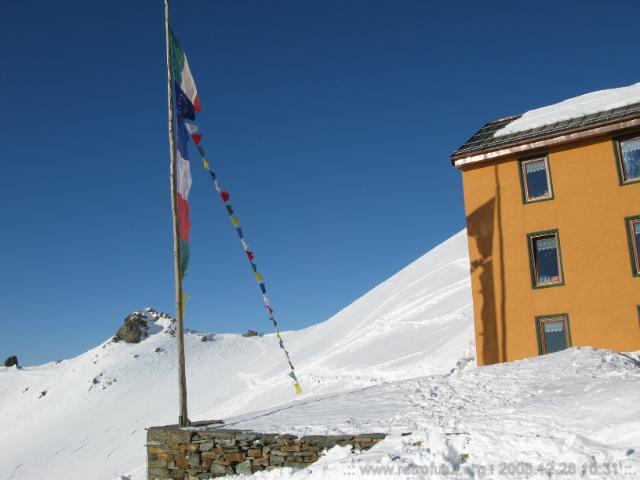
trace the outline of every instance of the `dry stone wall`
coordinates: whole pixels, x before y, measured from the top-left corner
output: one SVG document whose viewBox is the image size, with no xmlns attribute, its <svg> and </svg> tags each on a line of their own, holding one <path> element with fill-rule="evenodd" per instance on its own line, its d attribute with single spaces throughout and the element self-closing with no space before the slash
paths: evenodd
<svg viewBox="0 0 640 480">
<path fill-rule="evenodd" d="M 372 434 L 333 436 L 316 435 L 300 437 L 287 434 L 264 434 L 251 431 L 226 429 L 184 430 L 174 426 L 148 428 L 147 436 L 148 480 L 164 480 L 169 479 L 192 480 L 206 479 L 235 474 L 249 474 L 261 470 L 267 470 L 285 466 L 297 469 L 301 469 L 318 460 L 324 451 L 337 445 L 343 446 L 350 445 L 355 449 L 366 450 L 384 439 L 386 435 L 376 433 Z"/>
</svg>

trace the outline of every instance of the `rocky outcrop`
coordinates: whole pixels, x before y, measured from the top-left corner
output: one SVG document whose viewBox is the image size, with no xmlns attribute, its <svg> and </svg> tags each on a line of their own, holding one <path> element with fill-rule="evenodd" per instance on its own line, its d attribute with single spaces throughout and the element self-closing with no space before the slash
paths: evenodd
<svg viewBox="0 0 640 480">
<path fill-rule="evenodd" d="M 5 367 L 9 367 L 18 366 L 18 360 L 17 356 L 13 355 L 4 360 L 4 365 Z"/>
<path fill-rule="evenodd" d="M 123 341 L 126 343 L 138 343 L 148 336 L 149 328 L 148 320 L 146 315 L 140 312 L 135 312 L 130 314 L 125 318 L 124 323 L 117 332 L 114 337 L 114 341 Z"/>
<path fill-rule="evenodd" d="M 115 342 L 123 341 L 126 343 L 139 343 L 150 335 L 161 332 L 174 336 L 176 331 L 176 321 L 169 314 L 162 312 L 158 312 L 152 308 L 148 307 L 141 311 L 137 311 L 130 314 L 126 317 L 123 324 L 112 339 Z"/>
</svg>

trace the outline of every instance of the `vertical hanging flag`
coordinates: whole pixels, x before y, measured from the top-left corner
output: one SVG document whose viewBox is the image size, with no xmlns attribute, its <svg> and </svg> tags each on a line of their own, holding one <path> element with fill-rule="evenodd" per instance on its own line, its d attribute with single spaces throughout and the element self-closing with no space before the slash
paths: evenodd
<svg viewBox="0 0 640 480">
<path fill-rule="evenodd" d="M 195 112 L 201 109 L 196 87 L 190 71 L 187 59 L 175 35 L 170 31 L 170 38 L 172 65 L 174 77 L 174 92 L 176 116 L 175 122 L 177 163 L 176 180 L 180 251 L 181 255 L 179 264 L 181 277 L 184 277 L 189 263 L 189 241 L 191 224 L 189 210 L 188 197 L 192 181 L 188 151 L 188 146 L 192 125 L 185 122 L 185 119 L 195 120 Z"/>
<path fill-rule="evenodd" d="M 191 223 L 189 210 L 188 197 L 192 182 L 189 159 L 188 158 L 188 145 L 189 135 L 183 120 L 179 116 L 176 120 L 176 128 L 177 134 L 176 142 L 177 164 L 176 180 L 177 188 L 177 199 L 180 251 L 181 255 L 180 260 L 180 273 L 183 278 L 188 267 L 189 257 L 189 247 Z"/>
</svg>

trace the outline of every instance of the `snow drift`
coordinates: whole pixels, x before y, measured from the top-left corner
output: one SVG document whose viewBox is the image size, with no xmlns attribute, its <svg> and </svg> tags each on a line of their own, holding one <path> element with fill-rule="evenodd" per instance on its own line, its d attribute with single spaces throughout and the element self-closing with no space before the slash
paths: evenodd
<svg viewBox="0 0 640 480">
<path fill-rule="evenodd" d="M 295 434 L 325 433 L 391 432 L 386 440 L 366 452 L 353 454 L 339 447 L 318 464 L 298 473 L 273 471 L 256 474 L 259 478 L 291 478 L 335 479 L 350 475 L 359 478 L 427 478 L 625 478 L 640 478 L 640 407 L 637 400 L 640 393 L 640 356 L 582 347 L 523 361 L 480 368 L 458 368 L 450 373 L 395 382 L 321 397 L 310 401 L 229 419 L 228 424 L 234 428 L 246 428 L 264 432 L 286 430 Z"/>
</svg>

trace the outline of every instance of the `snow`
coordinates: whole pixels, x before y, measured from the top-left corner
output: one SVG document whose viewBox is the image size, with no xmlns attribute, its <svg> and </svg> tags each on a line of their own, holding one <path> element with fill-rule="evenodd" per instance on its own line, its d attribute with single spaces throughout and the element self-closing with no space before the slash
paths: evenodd
<svg viewBox="0 0 640 480">
<path fill-rule="evenodd" d="M 629 86 L 598 91 L 568 99 L 555 104 L 528 111 L 520 117 L 494 133 L 494 137 L 504 136 L 576 118 L 634 104 L 640 102 L 640 82 Z"/>
<path fill-rule="evenodd" d="M 328 433 L 390 432 L 392 436 L 366 453 L 341 457 L 337 463 L 326 459 L 322 468 L 314 467 L 292 477 L 297 478 L 338 478 L 350 471 L 362 473 L 362 469 L 391 465 L 396 469 L 407 467 L 425 470 L 432 466 L 460 467 L 462 478 L 474 478 L 464 472 L 516 462 L 532 466 L 531 478 L 549 478 L 541 471 L 551 461 L 574 465 L 576 469 L 615 466 L 623 476 L 640 476 L 640 407 L 637 400 L 640 393 L 640 357 L 583 347 L 524 361 L 479 368 L 456 369 L 451 373 L 401 381 L 325 396 L 291 406 L 243 415 L 228 420 L 228 426 L 275 432 L 286 426 L 286 430 L 297 434 Z M 256 476 L 260 478 L 287 478 L 277 471 Z M 589 478 L 614 478 L 609 473 Z M 460 458 L 467 455 L 466 463 L 461 467 Z"/>
<path fill-rule="evenodd" d="M 475 368 L 469 271 L 465 232 L 461 231 L 323 323 L 300 331 L 283 333 L 305 393 L 296 398 L 274 335 L 246 338 L 236 334 L 207 334 L 209 341 L 201 342 L 202 334 L 188 331 L 186 339 L 190 417 L 194 420 L 224 418 L 228 427 L 303 434 L 387 432 L 390 436 L 367 452 L 353 452 L 347 447 L 335 447 L 317 463 L 298 473 L 285 468 L 253 475 L 265 479 L 369 477 L 405 478 L 411 474 L 432 478 L 424 469 L 458 469 L 456 478 L 479 478 L 470 471 L 523 461 L 532 468 L 550 468 L 551 463 L 600 468 L 591 478 L 616 478 L 602 473 L 603 468 L 618 469 L 622 478 L 640 477 L 640 360 L 637 354 L 621 354 L 588 348 L 574 349 L 525 361 L 480 368 Z M 172 323 L 147 311 L 154 324 L 149 337 L 137 345 L 107 342 L 71 360 L 20 369 L 0 367 L 0 479 L 18 480 L 58 479 L 145 480 L 145 426 L 175 423 L 177 416 L 176 346 Z M 539 478 L 550 478 L 541 470 L 534 471 Z"/>
</svg>

